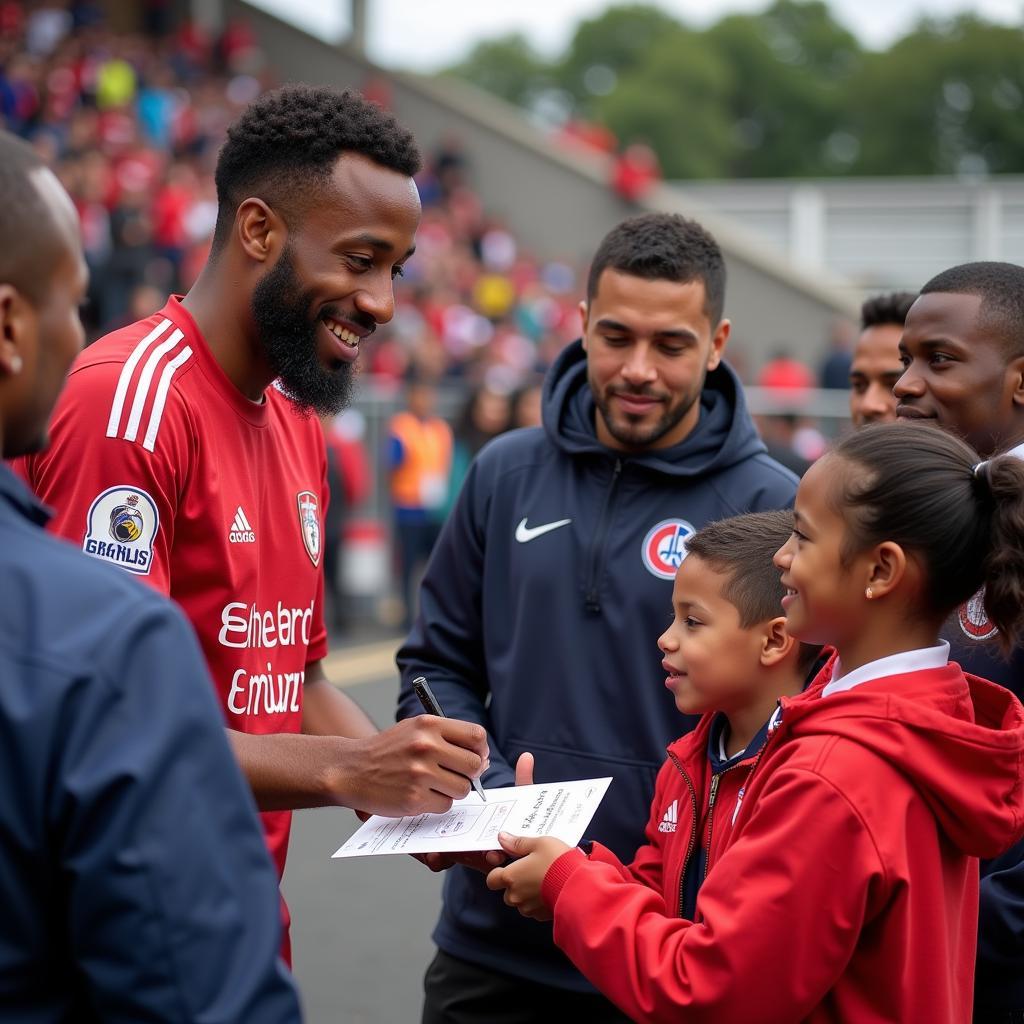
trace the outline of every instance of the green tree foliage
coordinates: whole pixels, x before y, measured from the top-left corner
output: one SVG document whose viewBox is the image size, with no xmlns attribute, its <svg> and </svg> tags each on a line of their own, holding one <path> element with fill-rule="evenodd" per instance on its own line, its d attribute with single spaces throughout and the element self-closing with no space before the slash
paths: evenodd
<svg viewBox="0 0 1024 1024">
<path fill-rule="evenodd" d="M 446 70 L 444 74 L 461 78 L 515 105 L 530 109 L 537 99 L 552 83 L 551 68 L 533 49 L 527 39 L 519 32 L 477 43 L 464 60 Z"/>
<path fill-rule="evenodd" d="M 850 171 L 863 174 L 1020 173 L 1024 167 L 1024 33 L 1020 29 L 992 25 L 972 16 L 962 16 L 949 23 L 925 22 L 885 53 L 871 55 L 851 84 L 848 107 L 861 150 Z"/>
<path fill-rule="evenodd" d="M 577 101 L 582 112 L 588 112 L 595 90 L 602 92 L 601 79 L 612 83 L 642 71 L 652 51 L 663 38 L 678 34 L 683 28 L 676 19 L 657 8 L 640 3 L 611 7 L 598 17 L 584 21 L 579 25 L 566 54 L 556 67 L 558 81 Z"/>
<path fill-rule="evenodd" d="M 708 177 L 717 175 L 729 162 L 735 148 L 728 103 L 733 84 L 731 70 L 717 53 L 707 47 L 700 34 L 676 27 L 649 48 L 646 61 L 632 74 L 624 75 L 618 87 L 606 95 L 594 98 L 592 108 L 598 120 L 612 130 L 624 146 L 636 141 L 647 142 L 657 152 L 663 172 L 667 177 Z M 680 96 L 687 96 L 687 102 L 681 103 Z"/>
<path fill-rule="evenodd" d="M 594 120 L 613 131 L 622 145 L 643 140 L 655 148 L 667 177 L 729 177 L 1024 172 L 1024 31 L 966 15 L 946 21 L 926 20 L 884 52 L 866 51 L 821 0 L 775 0 L 762 13 L 729 15 L 703 31 L 688 28 L 659 8 L 643 4 L 620 5 L 580 24 L 563 57 L 549 62 L 537 56 L 522 36 L 510 36 L 477 45 L 467 58 L 449 71 L 530 110 L 555 93 L 573 116 Z"/>
<path fill-rule="evenodd" d="M 706 32 L 706 41 L 735 71 L 729 107 L 737 149 L 736 157 L 722 171 L 727 176 L 773 177 L 794 174 L 821 175 L 843 170 L 842 137 L 846 119 L 843 104 L 850 77 L 862 62 L 862 52 L 854 36 L 833 20 L 824 2 L 802 3 L 792 0 L 780 0 L 760 15 L 729 15 Z"/>
</svg>

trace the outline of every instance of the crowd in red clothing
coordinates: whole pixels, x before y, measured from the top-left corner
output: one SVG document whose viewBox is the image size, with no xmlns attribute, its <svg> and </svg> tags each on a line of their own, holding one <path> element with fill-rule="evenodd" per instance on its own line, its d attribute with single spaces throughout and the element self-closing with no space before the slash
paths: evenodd
<svg viewBox="0 0 1024 1024">
<path fill-rule="evenodd" d="M 93 282 L 85 318 L 91 338 L 154 311 L 168 293 L 187 290 L 205 259 L 217 212 L 212 169 L 227 126 L 258 93 L 276 83 L 244 22 L 231 23 L 218 38 L 207 37 L 192 24 L 172 21 L 168 3 L 150 0 L 143 5 L 143 31 L 131 35 L 110 30 L 97 4 L 85 2 L 26 4 L 0 1 L 0 124 L 29 140 L 56 170 L 78 208 Z M 397 288 L 397 314 L 371 351 L 367 369 L 397 381 L 412 368 L 510 392 L 531 380 L 578 331 L 578 278 L 574 267 L 532 259 L 509 227 L 488 216 L 467 181 L 459 145 L 451 140 L 433 154 L 419 180 L 424 208 L 417 253 Z"/>
</svg>

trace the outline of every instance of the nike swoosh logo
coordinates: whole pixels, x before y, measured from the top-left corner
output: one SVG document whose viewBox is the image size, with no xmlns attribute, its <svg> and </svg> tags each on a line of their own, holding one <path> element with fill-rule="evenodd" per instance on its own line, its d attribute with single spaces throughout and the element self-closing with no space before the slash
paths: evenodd
<svg viewBox="0 0 1024 1024">
<path fill-rule="evenodd" d="M 569 518 L 545 524 L 531 528 L 527 527 L 527 518 L 523 518 L 518 525 L 515 532 L 515 539 L 520 543 L 526 543 L 540 536 L 569 524 L 572 520 Z"/>
</svg>

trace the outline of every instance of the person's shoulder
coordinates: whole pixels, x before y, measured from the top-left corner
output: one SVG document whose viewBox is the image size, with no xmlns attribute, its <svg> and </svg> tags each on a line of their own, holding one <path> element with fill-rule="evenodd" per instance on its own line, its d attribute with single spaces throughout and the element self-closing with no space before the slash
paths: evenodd
<svg viewBox="0 0 1024 1024">
<path fill-rule="evenodd" d="M 771 508 L 791 504 L 795 495 L 799 482 L 799 477 L 764 451 L 752 453 L 729 467 L 728 477 L 746 493 L 755 492 L 765 504 L 755 503 L 758 507 Z"/>
<path fill-rule="evenodd" d="M 96 422 L 106 436 L 139 443 L 151 452 L 161 429 L 182 401 L 179 386 L 196 362 L 196 353 L 182 330 L 161 313 L 101 337 L 81 353 L 71 368 L 65 388 L 59 401 L 55 419 L 68 415 Z"/>
<path fill-rule="evenodd" d="M 751 474 L 758 474 L 768 481 L 777 482 L 795 490 L 799 482 L 799 477 L 792 470 L 785 466 L 766 452 L 759 452 L 752 455 L 747 461 L 746 465 Z"/>
<path fill-rule="evenodd" d="M 64 540 L 33 528 L 5 539 L 4 552 L 0 559 L 0 570 L 8 582 L 6 600 L 16 601 L 26 615 L 32 608 L 51 622 L 51 629 L 44 623 L 35 635 L 49 654 L 73 657 L 91 646 L 101 651 L 123 646 L 144 619 L 170 619 L 175 616 L 173 605 L 160 594 L 128 576 L 124 570 L 87 556 Z"/>
<path fill-rule="evenodd" d="M 166 600 L 152 590 L 131 579 L 123 570 L 103 563 L 85 555 L 71 544 L 42 530 L 32 529 L 30 534 L 19 541 L 15 549 L 9 549 L 0 564 L 21 561 L 37 570 L 30 573 L 34 588 L 42 595 L 57 603 L 63 594 L 86 599 L 105 597 L 124 599 L 127 605 L 141 607 L 166 605 Z"/>
</svg>

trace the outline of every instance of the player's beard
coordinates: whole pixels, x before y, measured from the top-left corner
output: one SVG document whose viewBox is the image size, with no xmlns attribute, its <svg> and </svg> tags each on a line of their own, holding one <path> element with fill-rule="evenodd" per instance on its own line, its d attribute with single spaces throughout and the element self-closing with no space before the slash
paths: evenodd
<svg viewBox="0 0 1024 1024">
<path fill-rule="evenodd" d="M 355 384 L 353 364 L 339 361 L 331 372 L 321 365 L 317 351 L 317 328 L 320 321 L 312 315 L 309 301 L 304 296 L 292 262 L 290 249 L 285 248 L 275 265 L 257 284 L 253 293 L 251 309 L 259 338 L 272 368 L 278 377 L 282 392 L 302 411 L 326 415 L 335 415 L 350 403 Z"/>
</svg>

